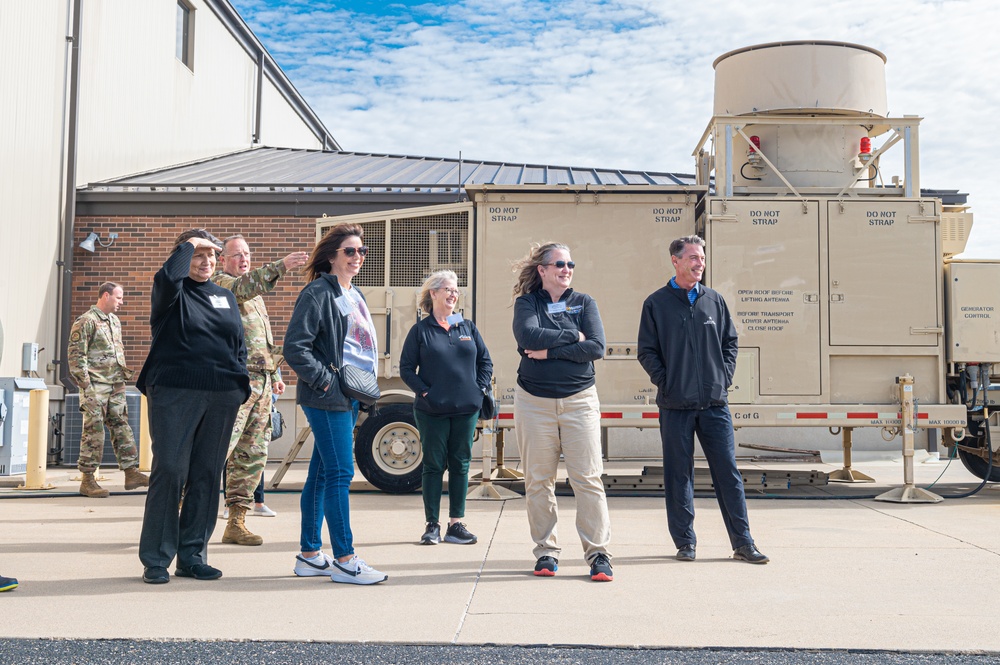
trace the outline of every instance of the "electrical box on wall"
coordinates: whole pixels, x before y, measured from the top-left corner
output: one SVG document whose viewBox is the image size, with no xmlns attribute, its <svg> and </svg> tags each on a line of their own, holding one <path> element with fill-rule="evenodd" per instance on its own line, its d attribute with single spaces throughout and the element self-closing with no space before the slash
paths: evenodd
<svg viewBox="0 0 1000 665">
<path fill-rule="evenodd" d="M 37 343 L 29 342 L 22 345 L 22 363 L 21 370 L 24 372 L 37 372 L 38 366 L 38 355 L 39 347 Z"/>
</svg>

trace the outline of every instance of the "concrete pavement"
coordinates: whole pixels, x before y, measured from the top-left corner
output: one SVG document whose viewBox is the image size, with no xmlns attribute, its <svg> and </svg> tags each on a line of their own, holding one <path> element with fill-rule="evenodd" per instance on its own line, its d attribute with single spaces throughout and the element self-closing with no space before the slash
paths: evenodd
<svg viewBox="0 0 1000 665">
<path fill-rule="evenodd" d="M 210 546 L 210 562 L 225 572 L 222 580 L 207 582 L 174 578 L 165 586 L 143 585 L 136 551 L 145 496 L 134 492 L 101 500 L 72 496 L 9 498 L 13 490 L 0 489 L 0 572 L 20 578 L 20 589 L 0 595 L 0 638 L 134 638 L 200 640 L 255 640 L 479 645 L 497 644 L 846 649 L 1000 652 L 1000 632 L 992 627 L 1000 584 L 1000 490 L 989 486 L 975 496 L 931 505 L 890 504 L 864 499 L 824 500 L 823 496 L 878 493 L 902 482 L 901 464 L 883 461 L 854 464 L 877 480 L 876 485 L 810 488 L 797 499 L 750 499 L 750 519 L 756 540 L 773 562 L 763 567 L 733 561 L 715 499 L 697 498 L 698 561 L 678 563 L 667 535 L 661 497 L 614 497 L 609 500 L 613 529 L 614 583 L 591 583 L 574 528 L 574 498 L 560 497 L 562 557 L 556 578 L 535 578 L 523 500 L 469 502 L 466 522 L 480 540 L 475 546 L 417 546 L 423 527 L 420 495 L 391 496 L 375 492 L 352 493 L 352 517 L 358 554 L 391 578 L 375 587 L 355 587 L 291 575 L 299 532 L 298 493 L 286 491 L 267 495 L 278 518 L 248 518 L 249 527 L 266 539 L 261 548 L 221 544 L 222 520 Z M 979 483 L 955 460 L 933 490 L 956 494 Z M 834 470 L 835 464 L 741 464 L 741 468 Z M 917 465 L 917 484 L 928 485 L 947 467 L 941 462 Z M 77 486 L 64 469 L 49 473 L 59 492 L 73 492 Z M 306 464 L 295 464 L 281 489 L 300 488 Z M 122 472 L 105 470 L 108 488 L 121 491 Z M 609 472 L 635 470 L 635 465 L 609 464 Z"/>
</svg>

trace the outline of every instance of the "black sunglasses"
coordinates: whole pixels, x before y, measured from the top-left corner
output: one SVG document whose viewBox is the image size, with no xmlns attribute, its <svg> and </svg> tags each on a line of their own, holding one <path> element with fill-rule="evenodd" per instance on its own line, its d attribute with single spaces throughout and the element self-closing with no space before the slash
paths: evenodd
<svg viewBox="0 0 1000 665">
<path fill-rule="evenodd" d="M 566 267 L 570 269 L 575 269 L 576 264 L 572 261 L 567 261 L 559 260 L 549 264 L 542 264 L 548 266 L 553 266 L 559 269 Z"/>
<path fill-rule="evenodd" d="M 362 246 L 357 248 L 353 247 L 347 247 L 339 248 L 335 251 L 343 251 L 347 257 L 353 257 L 357 253 L 363 257 L 367 255 L 368 251 L 368 246 Z"/>
</svg>

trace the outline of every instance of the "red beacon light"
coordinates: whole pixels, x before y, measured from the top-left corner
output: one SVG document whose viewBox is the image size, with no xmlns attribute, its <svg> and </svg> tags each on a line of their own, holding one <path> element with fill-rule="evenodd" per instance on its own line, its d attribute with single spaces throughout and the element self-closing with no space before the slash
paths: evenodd
<svg viewBox="0 0 1000 665">
<path fill-rule="evenodd" d="M 868 137 L 862 137 L 860 140 L 860 154 L 871 154 L 871 139 Z"/>
<path fill-rule="evenodd" d="M 760 150 L 761 142 L 759 136 L 753 135 L 750 138 L 751 145 L 749 147 L 749 152 L 754 153 Z"/>
</svg>

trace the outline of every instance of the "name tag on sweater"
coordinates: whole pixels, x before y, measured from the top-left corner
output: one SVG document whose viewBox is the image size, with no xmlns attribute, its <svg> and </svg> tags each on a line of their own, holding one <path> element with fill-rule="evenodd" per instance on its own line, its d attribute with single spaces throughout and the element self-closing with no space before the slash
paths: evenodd
<svg viewBox="0 0 1000 665">
<path fill-rule="evenodd" d="M 460 314 L 453 314 L 446 317 L 446 322 L 450 325 L 456 325 L 460 323 L 464 320 L 463 316 Z"/>
<path fill-rule="evenodd" d="M 223 296 L 214 295 L 210 295 L 210 301 L 214 308 L 221 309 L 230 309 L 230 305 L 228 299 Z"/>
<path fill-rule="evenodd" d="M 335 303 L 342 316 L 349 316 L 354 310 L 354 305 L 350 298 L 346 296 L 340 296 L 335 299 Z"/>
<path fill-rule="evenodd" d="M 567 306 L 565 302 L 561 301 L 562 302 L 549 303 L 547 306 L 547 310 L 549 314 L 562 313 L 567 311 Z"/>
</svg>

